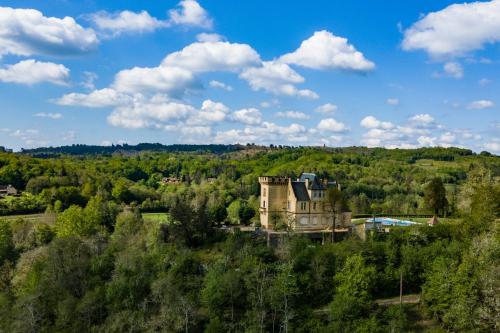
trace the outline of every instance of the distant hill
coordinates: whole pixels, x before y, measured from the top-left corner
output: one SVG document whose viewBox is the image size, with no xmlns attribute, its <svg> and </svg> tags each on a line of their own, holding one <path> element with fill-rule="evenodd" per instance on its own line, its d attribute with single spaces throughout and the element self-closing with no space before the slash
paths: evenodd
<svg viewBox="0 0 500 333">
<path fill-rule="evenodd" d="M 241 145 L 229 145 L 215 144 L 205 145 L 183 144 L 164 145 L 159 143 L 141 143 L 136 145 L 127 145 L 129 144 L 105 146 L 93 145 L 76 144 L 68 146 L 52 147 L 45 147 L 30 149 L 22 149 L 20 153 L 30 155 L 36 157 L 52 157 L 62 155 L 107 155 L 117 153 L 129 153 L 146 151 L 163 152 L 206 152 L 218 154 L 236 151 L 243 149 L 245 147 Z"/>
</svg>

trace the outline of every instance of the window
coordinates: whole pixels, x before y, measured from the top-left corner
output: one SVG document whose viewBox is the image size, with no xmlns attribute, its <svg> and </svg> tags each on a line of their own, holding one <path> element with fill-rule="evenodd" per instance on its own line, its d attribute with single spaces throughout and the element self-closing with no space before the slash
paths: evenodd
<svg viewBox="0 0 500 333">
<path fill-rule="evenodd" d="M 313 210 L 316 210 L 316 202 L 314 202 L 313 205 Z"/>
<path fill-rule="evenodd" d="M 313 217 L 312 224 L 315 225 L 318 223 L 318 218 L 317 217 Z"/>
<path fill-rule="evenodd" d="M 266 195 L 266 188 L 263 188 L 263 197 L 267 196 Z"/>
<path fill-rule="evenodd" d="M 291 207 L 290 201 L 287 201 L 287 209 L 290 210 L 290 205 Z"/>
<path fill-rule="evenodd" d="M 264 199 L 263 204 L 263 208 L 266 208 L 266 202 Z"/>
<path fill-rule="evenodd" d="M 301 210 L 306 210 L 306 204 L 308 203 L 305 202 L 301 202 L 300 205 Z"/>
</svg>

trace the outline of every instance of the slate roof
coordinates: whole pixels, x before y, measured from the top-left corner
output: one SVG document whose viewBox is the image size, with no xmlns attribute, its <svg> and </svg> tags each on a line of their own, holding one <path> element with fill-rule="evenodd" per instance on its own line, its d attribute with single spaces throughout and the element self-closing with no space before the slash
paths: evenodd
<svg viewBox="0 0 500 333">
<path fill-rule="evenodd" d="M 319 181 L 317 176 L 313 173 L 302 173 L 299 179 L 301 182 L 305 182 L 306 178 L 309 182 L 309 189 L 316 190 L 324 190 L 325 188 L 325 186 Z"/>
<path fill-rule="evenodd" d="M 307 189 L 305 185 L 305 182 L 299 181 L 292 181 L 291 184 L 293 190 L 296 197 L 298 201 L 309 201 L 309 195 Z"/>
</svg>

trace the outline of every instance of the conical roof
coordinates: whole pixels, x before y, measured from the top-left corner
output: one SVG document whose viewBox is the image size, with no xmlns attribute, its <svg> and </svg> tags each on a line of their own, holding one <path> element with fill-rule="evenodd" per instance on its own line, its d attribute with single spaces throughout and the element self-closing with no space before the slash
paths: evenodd
<svg viewBox="0 0 500 333">
<path fill-rule="evenodd" d="M 435 225 L 439 223 L 439 221 L 437 217 L 435 216 L 434 216 L 426 223 L 430 225 Z"/>
</svg>

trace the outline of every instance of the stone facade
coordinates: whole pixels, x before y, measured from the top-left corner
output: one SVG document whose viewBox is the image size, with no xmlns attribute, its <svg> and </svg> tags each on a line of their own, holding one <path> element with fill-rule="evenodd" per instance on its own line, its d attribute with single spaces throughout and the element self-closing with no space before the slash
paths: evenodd
<svg viewBox="0 0 500 333">
<path fill-rule="evenodd" d="M 14 196 L 18 194 L 17 188 L 16 190 L 12 185 L 0 185 L 0 196 L 5 196 L 12 195 Z"/>
<path fill-rule="evenodd" d="M 292 229 L 298 231 L 311 231 L 332 230 L 333 222 L 333 214 L 327 199 L 327 192 L 330 187 L 339 186 L 334 182 L 329 182 L 325 180 L 320 180 L 315 174 L 309 173 L 303 173 L 298 180 L 293 180 L 289 177 L 273 176 L 265 176 L 259 177 L 259 182 L 261 186 L 260 207 L 260 221 L 263 228 L 270 230 L 275 229 L 277 225 L 287 225 Z M 338 213 L 335 220 L 336 229 L 348 228 L 351 224 L 351 217 L 350 212 Z"/>
</svg>

